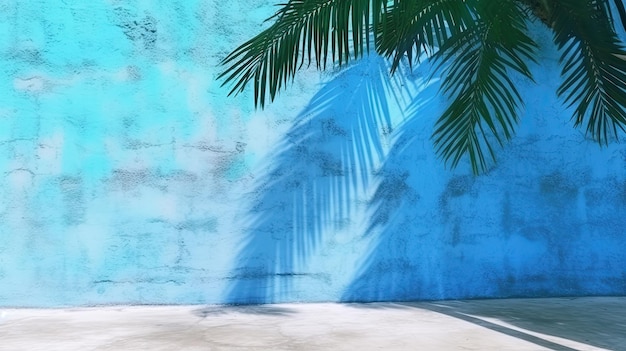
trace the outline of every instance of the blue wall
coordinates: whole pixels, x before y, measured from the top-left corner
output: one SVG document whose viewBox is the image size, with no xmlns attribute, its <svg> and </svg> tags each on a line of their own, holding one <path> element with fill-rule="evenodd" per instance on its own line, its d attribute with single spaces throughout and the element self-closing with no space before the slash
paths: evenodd
<svg viewBox="0 0 626 351">
<path fill-rule="evenodd" d="M 526 103 L 516 137 L 498 153 L 498 163 L 484 176 L 474 177 L 466 163 L 451 172 L 436 159 L 430 138 L 434 122 L 447 103 L 437 93 L 438 77 L 428 80 L 431 70 L 427 63 L 389 78 L 387 62 L 374 56 L 332 73 L 304 70 L 292 87 L 262 112 L 254 110 L 249 92 L 231 99 L 216 80 L 218 63 L 234 46 L 262 29 L 263 22 L 275 9 L 270 1 L 120 1 L 67 2 L 0 0 L 0 153 L 0 306 L 53 306 L 128 303 L 234 303 L 300 301 L 406 300 L 488 297 L 626 294 L 626 146 L 616 143 L 602 149 L 571 125 L 569 112 L 555 96 L 560 71 L 550 33 L 539 23 L 530 24 L 541 49 L 541 60 L 533 68 L 538 85 L 514 76 Z"/>
</svg>

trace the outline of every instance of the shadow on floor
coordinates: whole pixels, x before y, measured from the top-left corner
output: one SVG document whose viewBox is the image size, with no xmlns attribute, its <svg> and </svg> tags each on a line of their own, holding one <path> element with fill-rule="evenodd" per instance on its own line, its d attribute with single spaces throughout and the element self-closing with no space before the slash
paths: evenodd
<svg viewBox="0 0 626 351">
<path fill-rule="evenodd" d="M 425 309 L 452 317 L 526 341 L 551 350 L 560 351 L 574 351 L 579 349 L 566 346 L 554 341 L 548 340 L 550 336 L 568 340 L 595 347 L 611 350 L 626 350 L 626 298 L 602 298 L 586 297 L 583 298 L 523 299 L 453 301 L 413 303 L 399 303 L 392 306 L 399 308 L 414 308 Z M 373 304 L 356 305 L 355 306 L 370 308 L 380 308 Z"/>
<path fill-rule="evenodd" d="M 215 305 L 217 306 L 209 306 L 193 310 L 192 313 L 198 317 L 205 318 L 211 316 L 216 316 L 237 313 L 271 316 L 286 316 L 294 314 L 298 312 L 289 308 L 270 305 L 253 305 L 229 306 Z"/>
</svg>

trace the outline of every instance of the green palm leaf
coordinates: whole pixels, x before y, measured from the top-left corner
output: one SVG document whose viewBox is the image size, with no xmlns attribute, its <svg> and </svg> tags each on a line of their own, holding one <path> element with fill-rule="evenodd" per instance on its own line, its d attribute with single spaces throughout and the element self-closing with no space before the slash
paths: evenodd
<svg viewBox="0 0 626 351">
<path fill-rule="evenodd" d="M 227 84 L 233 84 L 229 94 L 238 94 L 249 84 L 253 84 L 255 106 L 264 106 L 268 97 L 272 101 L 304 64 L 315 64 L 318 69 L 325 69 L 329 61 L 342 65 L 369 52 L 372 35 L 377 53 L 392 60 L 391 73 L 395 71 L 402 59 L 408 58 L 410 64 L 424 53 L 437 59 L 440 67 L 446 67 L 442 90 L 452 101 L 437 122 L 433 137 L 437 153 L 449 165 L 455 167 L 466 154 L 475 173 L 484 172 L 495 158 L 493 143 L 501 145 L 513 136 L 522 100 L 509 75 L 514 71 L 532 79 L 527 63 L 534 60 L 535 43 L 527 34 L 526 22 L 530 13 L 547 22 L 555 33 L 555 41 L 562 52 L 561 61 L 564 80 L 557 92 L 571 106 L 575 106 L 574 117 L 576 126 L 586 123 L 588 132 L 603 145 L 626 127 L 626 52 L 615 31 L 617 19 L 626 27 L 626 12 L 622 0 L 303 0 L 289 0 L 271 19 L 274 23 L 258 35 L 240 46 L 223 60 L 224 70 L 219 76 Z"/>
<path fill-rule="evenodd" d="M 310 64 L 314 61 L 319 69 L 325 68 L 330 54 L 331 60 L 342 65 L 350 60 L 351 52 L 354 58 L 358 58 L 369 50 L 371 20 L 379 20 L 383 5 L 383 0 L 290 0 L 272 17 L 275 21 L 269 28 L 240 46 L 224 59 L 222 63 L 226 68 L 217 79 L 225 78 L 224 83 L 235 82 L 230 94 L 241 92 L 249 82 L 253 82 L 254 88 L 255 106 L 264 106 L 267 95 L 272 101 L 280 89 L 292 78 L 305 62 Z"/>
<path fill-rule="evenodd" d="M 456 0 L 396 0 L 386 8 L 379 25 L 376 29 L 376 48 L 378 53 L 389 58 L 393 57 L 392 73 L 396 70 L 402 58 L 407 57 L 410 65 L 415 57 L 419 58 L 422 49 L 429 55 L 437 51 L 438 47 L 451 37 L 463 31 L 475 19 L 472 9 L 477 0 L 462 1 Z"/>
<path fill-rule="evenodd" d="M 561 61 L 563 66 L 562 73 L 564 80 L 557 92 L 559 96 L 564 96 L 569 106 L 576 106 L 573 117 L 576 126 L 586 123 L 587 132 L 601 144 L 607 144 L 610 138 L 617 138 L 619 130 L 625 130 L 626 124 L 626 54 L 624 46 L 619 40 L 611 23 L 608 19 L 607 6 L 601 1 L 579 0 L 561 0 L 553 3 L 553 27 L 555 34 L 554 40 L 562 52 Z"/>
<path fill-rule="evenodd" d="M 447 164 L 455 168 L 464 155 L 468 155 L 475 174 L 486 171 L 488 162 L 484 149 L 488 150 L 491 159 L 496 160 L 490 137 L 502 145 L 505 139 L 511 139 L 518 120 L 517 111 L 521 104 L 521 98 L 514 84 L 509 77 L 510 71 L 516 71 L 531 79 L 533 78 L 525 61 L 532 61 L 536 45 L 526 33 L 525 12 L 518 2 L 511 0 L 503 0 L 496 2 L 482 1 L 474 9 L 476 18 L 472 25 L 462 32 L 448 39 L 444 44 L 436 57 L 440 66 L 445 63 L 449 63 L 442 86 L 442 91 L 452 98 L 452 102 L 439 119 L 433 136 L 436 150 Z"/>
</svg>

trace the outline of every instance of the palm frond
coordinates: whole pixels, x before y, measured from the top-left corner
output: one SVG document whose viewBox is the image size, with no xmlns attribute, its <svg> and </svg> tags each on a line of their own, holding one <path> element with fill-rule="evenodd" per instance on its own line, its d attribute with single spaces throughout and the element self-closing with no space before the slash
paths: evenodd
<svg viewBox="0 0 626 351">
<path fill-rule="evenodd" d="M 439 66 L 449 62 L 441 90 L 452 99 L 452 103 L 437 121 L 433 135 L 436 151 L 442 159 L 454 169 L 464 155 L 468 155 L 475 174 L 487 171 L 488 163 L 484 148 L 488 149 L 491 159 L 495 161 L 495 156 L 490 138 L 494 138 L 501 146 L 505 139 L 511 139 L 518 120 L 517 111 L 522 103 L 520 95 L 509 75 L 511 71 L 516 71 L 532 79 L 526 61 L 532 61 L 536 44 L 526 33 L 526 13 L 516 0 L 503 0 L 499 1 L 482 1 L 476 4 L 475 11 L 477 17 L 469 27 L 460 33 L 447 39 L 436 56 Z"/>
<path fill-rule="evenodd" d="M 615 27 L 616 17 L 619 18 L 619 23 L 620 21 L 625 31 L 626 29 L 626 9 L 623 0 L 598 0 L 598 4 L 601 9 L 606 12 L 607 16 L 610 20 L 610 23 L 615 31 Z M 611 4 L 614 4 L 615 8 L 617 12 L 617 16 L 615 16 L 612 10 Z"/>
<path fill-rule="evenodd" d="M 391 72 L 396 70 L 401 59 L 406 56 L 410 65 L 414 57 L 418 58 L 423 50 L 430 55 L 443 43 L 452 36 L 458 34 L 466 28 L 468 24 L 473 22 L 474 18 L 472 10 L 475 0 L 462 1 L 454 0 L 394 0 L 385 10 L 381 20 L 375 30 L 377 53 L 389 58 L 393 57 Z"/>
<path fill-rule="evenodd" d="M 568 107 L 575 106 L 573 118 L 577 127 L 585 123 L 587 132 L 602 145 L 607 143 L 612 137 L 618 138 L 618 130 L 624 131 L 626 126 L 626 54 L 624 44 L 619 40 L 606 11 L 601 5 L 602 1 L 586 0 L 562 0 L 553 3 L 553 29 L 555 34 L 554 41 L 562 52 L 561 58 L 563 82 L 557 90 L 557 95 L 563 96 Z"/>
<path fill-rule="evenodd" d="M 236 49 L 221 62 L 225 69 L 217 79 L 225 78 L 223 84 L 234 83 L 229 95 L 239 93 L 252 81 L 254 86 L 255 106 L 264 106 L 267 95 L 272 101 L 280 89 L 291 80 L 306 61 L 310 65 L 313 61 L 319 69 L 325 68 L 329 58 L 340 65 L 348 62 L 351 56 L 358 58 L 369 50 L 370 43 L 371 21 L 379 21 L 384 0 L 290 0 L 269 20 L 276 20 L 271 26 Z"/>
<path fill-rule="evenodd" d="M 618 13 L 618 15 L 622 24 L 622 26 L 626 31 L 626 8 L 622 0 L 614 0 L 615 5 Z"/>
</svg>

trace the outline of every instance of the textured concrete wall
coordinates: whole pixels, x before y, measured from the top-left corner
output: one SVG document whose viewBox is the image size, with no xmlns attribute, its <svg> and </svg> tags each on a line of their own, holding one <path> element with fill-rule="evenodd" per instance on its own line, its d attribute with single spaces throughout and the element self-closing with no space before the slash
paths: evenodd
<svg viewBox="0 0 626 351">
<path fill-rule="evenodd" d="M 437 77 L 427 82 L 428 64 L 388 77 L 386 63 L 375 56 L 337 72 L 304 71 L 292 88 L 264 111 L 254 111 L 249 93 L 230 99 L 215 80 L 219 62 L 234 46 L 259 31 L 274 9 L 271 1 L 133 1 L 111 0 L 89 1 L 0 0 L 0 169 L 0 306 L 49 306 L 122 303 L 192 303 L 427 299 L 520 296 L 626 294 L 626 195 L 626 147 L 618 143 L 602 149 L 573 128 L 568 113 L 553 93 L 559 83 L 557 57 L 549 32 L 536 22 L 531 28 L 542 47 L 540 64 L 533 66 L 539 85 L 516 78 L 526 103 L 517 136 L 498 153 L 499 163 L 485 176 L 473 177 L 466 164 L 450 172 L 435 157 L 430 138 L 434 121 L 446 104 L 437 94 Z"/>
</svg>

